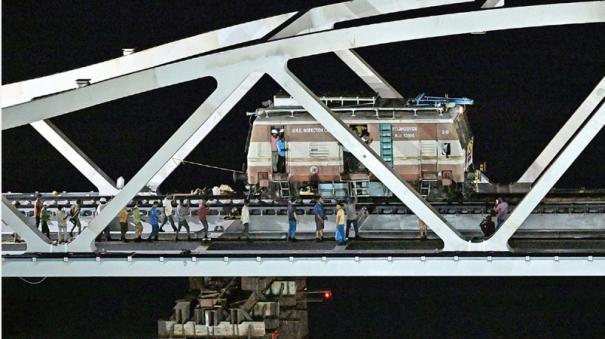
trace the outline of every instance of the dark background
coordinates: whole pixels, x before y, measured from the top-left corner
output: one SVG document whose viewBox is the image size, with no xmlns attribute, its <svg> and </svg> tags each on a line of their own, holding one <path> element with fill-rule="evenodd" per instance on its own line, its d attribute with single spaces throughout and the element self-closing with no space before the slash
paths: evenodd
<svg viewBox="0 0 605 339">
<path fill-rule="evenodd" d="M 605 280 L 600 278 L 312 278 L 307 280 L 310 289 L 331 288 L 334 296 L 330 303 L 310 304 L 309 321 L 310 338 L 503 338 L 603 338 L 605 331 L 603 313 Z M 175 300 L 185 296 L 189 284 L 186 278 L 124 278 L 82 279 L 50 278 L 40 284 L 33 286 L 17 279 L 3 279 L 2 304 L 2 332 L 5 338 L 151 338 L 157 336 L 157 320 L 169 318 Z"/>
<path fill-rule="evenodd" d="M 476 141 L 475 160 L 489 164 L 487 173 L 493 181 L 504 183 L 515 181 L 605 74 L 605 25 L 595 24 L 515 30 L 414 41 L 356 50 L 406 97 L 422 92 L 432 95 L 466 96 L 476 100 L 469 114 Z M 309 279 L 309 284 L 316 288 L 331 287 L 336 294 L 332 303 L 312 306 L 310 329 L 313 338 L 350 337 L 362 338 L 447 337 L 603 337 L 602 307 L 605 300 L 603 279 L 402 278 Z M 278 1 L 19 1 L 2 2 L 2 83 L 9 83 L 55 73 L 120 56 L 122 47 L 142 49 L 230 25 L 332 2 Z M 6 337 L 48 338 L 65 337 L 154 337 L 157 319 L 168 317 L 174 301 L 186 293 L 187 279 L 49 279 L 34 287 L 16 279 L 2 279 L 3 331 Z M 214 88 L 213 79 L 202 79 L 88 108 L 51 120 L 113 178 L 123 175 L 127 181 Z M 28 125 L 2 132 L 2 191 L 86 191 L 95 189 Z M 243 113 L 256 108 L 280 89 L 270 78 L 264 77 L 190 156 L 188 160 L 239 169 L 245 160 L 244 145 L 249 123 Z M 338 58 L 331 54 L 290 61 L 290 68 L 317 94 L 368 93 L 368 89 Z M 603 172 L 605 134 L 603 130 L 561 180 L 558 187 L 605 187 Z M 163 191 L 183 190 L 230 181 L 230 173 L 205 170 L 194 166 L 180 166 L 164 184 Z M 362 20 L 363 23 L 478 8 L 479 2 Z M 521 5 L 524 1 L 506 1 L 511 5 Z"/>
</svg>

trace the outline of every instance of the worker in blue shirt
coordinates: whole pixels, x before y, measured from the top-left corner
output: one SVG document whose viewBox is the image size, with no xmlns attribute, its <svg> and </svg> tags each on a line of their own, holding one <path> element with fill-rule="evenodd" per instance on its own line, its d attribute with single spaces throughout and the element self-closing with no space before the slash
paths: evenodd
<svg viewBox="0 0 605 339">
<path fill-rule="evenodd" d="M 278 155 L 277 168 L 277 172 L 282 173 L 286 172 L 285 171 L 285 166 L 286 150 L 286 146 L 283 134 L 282 133 L 276 143 Z"/>
<path fill-rule="evenodd" d="M 151 210 L 149 211 L 149 215 L 150 223 L 152 227 L 152 230 L 150 235 L 147 241 L 158 240 L 159 224 L 159 218 L 160 212 L 157 208 L 157 203 L 153 203 Z"/>
<path fill-rule="evenodd" d="M 326 219 L 324 205 L 323 207 L 323 202 L 324 202 L 322 197 L 320 197 L 317 201 L 315 205 L 313 210 L 314 210 L 316 229 L 316 241 L 323 241 L 324 220 Z"/>
<path fill-rule="evenodd" d="M 296 241 L 296 231 L 297 223 L 299 219 L 299 217 L 296 211 L 295 203 L 295 199 L 293 197 L 288 203 L 288 207 L 287 211 L 289 228 L 288 229 L 287 240 L 290 241 Z"/>
</svg>

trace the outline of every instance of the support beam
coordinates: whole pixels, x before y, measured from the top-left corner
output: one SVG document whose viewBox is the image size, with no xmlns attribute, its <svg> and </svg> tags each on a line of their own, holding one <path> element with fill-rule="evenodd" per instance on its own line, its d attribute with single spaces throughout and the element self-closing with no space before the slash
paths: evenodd
<svg viewBox="0 0 605 339">
<path fill-rule="evenodd" d="M 140 258 L 135 256 L 128 260 L 124 258 L 79 258 L 38 258 L 35 262 L 30 258 L 3 257 L 2 268 L 3 277 L 184 277 L 197 276 L 230 277 L 236 276 L 267 277 L 283 276 L 294 277 L 366 277 L 371 276 L 382 277 L 405 276 L 415 277 L 424 276 L 467 276 L 471 277 L 490 276 L 605 276 L 605 256 L 519 257 L 510 256 L 502 257 L 429 257 L 329 257 L 325 258 L 319 257 L 228 257 L 162 258 Z"/>
<path fill-rule="evenodd" d="M 174 155 L 187 141 L 192 135 L 206 123 L 214 112 L 220 112 L 218 120 L 222 119 L 237 102 L 241 96 L 251 88 L 262 75 L 261 71 L 248 74 L 245 70 L 250 66 L 245 63 L 232 66 L 230 71 L 226 72 L 225 78 L 217 79 L 217 88 L 204 102 L 183 124 L 137 173 L 128 183 L 107 205 L 98 216 L 94 218 L 86 229 L 68 246 L 68 250 L 74 252 L 89 252 L 95 250 L 94 240 L 107 224 L 117 215 L 118 211 L 132 199 Z M 269 57 L 265 62 L 272 62 Z"/>
<path fill-rule="evenodd" d="M 491 8 L 501 7 L 505 5 L 505 0 L 486 0 L 482 6 L 481 7 L 482 9 Z"/>
<path fill-rule="evenodd" d="M 593 90 L 553 138 L 525 172 L 518 181 L 520 183 L 533 183 L 549 165 L 556 156 L 564 147 L 597 106 L 605 97 L 605 76 Z"/>
<path fill-rule="evenodd" d="M 355 135 L 352 130 L 339 119 L 293 74 L 288 70 L 284 60 L 283 66 L 276 65 L 270 72 L 271 76 L 302 106 L 347 149 L 362 163 L 396 196 L 434 231 L 444 241 L 444 251 L 466 250 L 468 246 L 467 242 L 463 240 L 459 232 L 454 228 L 429 204 L 420 197 L 418 193 L 391 168 L 385 164 L 375 152 Z"/>
<path fill-rule="evenodd" d="M 275 35 L 272 39 L 282 39 L 302 34 L 306 34 L 333 29 L 336 23 L 362 18 L 416 9 L 470 2 L 473 0 L 426 0 L 404 1 L 376 0 L 355 0 L 313 8 L 308 11 L 295 20 Z"/>
<path fill-rule="evenodd" d="M 62 155 L 85 177 L 96 187 L 101 195 L 115 195 L 118 191 L 113 180 L 108 177 L 101 169 L 49 120 L 43 120 L 31 123 L 31 126 L 43 137 Z"/>
<path fill-rule="evenodd" d="M 555 161 L 547 168 L 531 190 L 516 207 L 502 226 L 485 244 L 493 247 L 508 248 L 508 241 L 510 238 L 547 194 L 554 186 L 581 153 L 605 125 L 605 104 L 602 100 L 600 106 L 590 119 L 580 130 L 572 140 L 559 155 Z"/>
<path fill-rule="evenodd" d="M 262 61 L 266 57 L 287 55 L 289 59 L 343 50 L 395 42 L 485 31 L 557 25 L 605 22 L 605 3 L 601 1 L 570 3 L 495 9 L 465 13 L 450 14 L 389 22 L 323 32 L 268 42 L 189 59 L 122 76 L 81 88 L 57 94 L 3 109 L 2 120 L 2 128 L 7 129 L 68 113 L 105 102 L 207 76 L 221 68 L 242 62 Z"/>
<path fill-rule="evenodd" d="M 90 79 L 92 84 L 165 64 L 215 50 L 262 38 L 294 16 L 297 12 L 292 12 L 228 27 L 204 33 L 140 51 L 133 54 L 72 70 L 43 77 L 5 85 L 2 86 L 2 104 L 3 108 L 27 102 L 35 98 L 76 88 L 76 79 Z"/>
<path fill-rule="evenodd" d="M 50 240 L 36 227 L 29 224 L 27 219 L 7 200 L 5 196 L 2 196 L 2 221 L 6 224 L 24 240 L 25 240 L 27 248 L 27 252 L 52 252 L 53 246 Z"/>
<path fill-rule="evenodd" d="M 222 119 L 225 113 L 230 111 L 236 103 L 240 101 L 243 97 L 256 82 L 262 77 L 263 73 L 253 73 L 248 81 L 242 82 L 238 88 L 233 91 L 233 94 L 229 101 L 229 106 L 225 106 L 218 110 L 214 111 L 208 119 L 178 150 L 174 155 L 173 158 L 180 159 L 186 159 L 189 155 L 219 123 Z M 174 160 L 170 160 L 152 177 L 147 186 L 154 191 L 161 185 L 180 164 L 181 163 Z"/>
<path fill-rule="evenodd" d="M 374 91 L 384 98 L 402 98 L 402 95 L 392 86 L 360 56 L 354 51 L 350 49 L 337 51 L 334 53 L 352 70 Z"/>
</svg>

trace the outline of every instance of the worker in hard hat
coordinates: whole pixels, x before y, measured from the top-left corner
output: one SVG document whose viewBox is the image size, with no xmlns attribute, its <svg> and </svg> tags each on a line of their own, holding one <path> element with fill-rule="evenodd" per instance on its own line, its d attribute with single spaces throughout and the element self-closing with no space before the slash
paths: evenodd
<svg viewBox="0 0 605 339">
<path fill-rule="evenodd" d="M 277 168 L 278 154 L 277 142 L 279 138 L 277 129 L 272 129 L 271 132 L 271 150 L 272 170 L 273 172 L 277 172 Z"/>
</svg>

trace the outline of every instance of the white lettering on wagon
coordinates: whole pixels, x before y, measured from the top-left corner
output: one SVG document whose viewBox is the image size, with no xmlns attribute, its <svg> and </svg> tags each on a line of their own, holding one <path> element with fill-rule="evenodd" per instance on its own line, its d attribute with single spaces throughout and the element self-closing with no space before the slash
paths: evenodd
<svg viewBox="0 0 605 339">
<path fill-rule="evenodd" d="M 328 132 L 325 128 L 321 127 L 296 127 L 298 128 L 293 128 L 291 129 L 291 133 L 297 133 L 301 134 L 306 133 L 326 133 Z"/>
<path fill-rule="evenodd" d="M 406 126 L 400 127 L 394 126 L 393 129 L 393 138 L 396 139 L 407 139 L 416 138 L 417 132 L 417 127 L 415 126 Z"/>
</svg>

